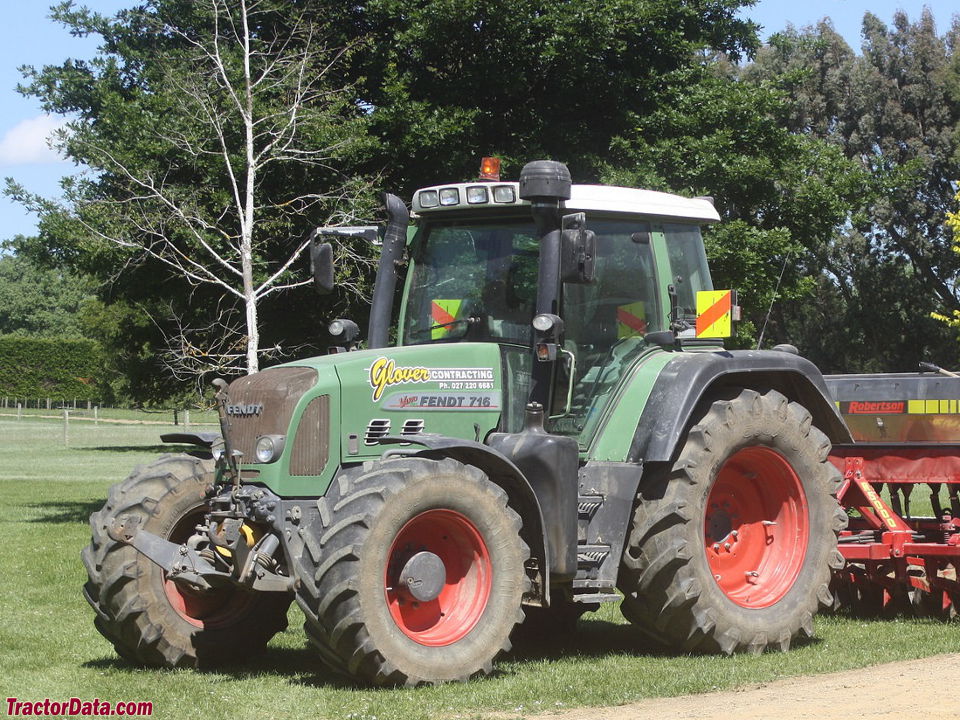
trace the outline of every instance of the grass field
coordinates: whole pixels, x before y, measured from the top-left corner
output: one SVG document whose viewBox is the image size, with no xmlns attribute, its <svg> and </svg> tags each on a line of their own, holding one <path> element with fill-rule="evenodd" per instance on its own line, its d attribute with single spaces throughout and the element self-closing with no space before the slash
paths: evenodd
<svg viewBox="0 0 960 720">
<path fill-rule="evenodd" d="M 582 622 L 575 636 L 554 639 L 549 647 L 522 649 L 499 663 L 496 676 L 467 684 L 408 690 L 355 689 L 327 675 L 306 646 L 298 611 L 291 610 L 290 629 L 276 638 L 265 656 L 222 672 L 138 670 L 122 662 L 92 626 L 92 612 L 79 592 L 86 577 L 78 554 L 89 538 L 87 516 L 100 506 L 108 488 L 132 468 L 162 452 L 157 436 L 168 429 L 160 426 L 74 424 L 70 429 L 70 448 L 63 447 L 61 423 L 36 419 L 17 420 L 0 417 L 0 494 L 7 507 L 0 520 L 0 695 L 30 700 L 57 699 L 149 700 L 154 703 L 154 717 L 259 718 L 313 717 L 358 720 L 404 720 L 478 716 L 496 711 L 526 715 L 575 706 L 620 704 L 647 697 L 701 692 L 800 674 L 818 673 L 957 650 L 960 645 L 960 623 L 912 620 L 866 621 L 832 617 L 817 619 L 818 639 L 788 653 L 729 657 L 676 657 L 651 655 L 612 605 Z"/>
</svg>

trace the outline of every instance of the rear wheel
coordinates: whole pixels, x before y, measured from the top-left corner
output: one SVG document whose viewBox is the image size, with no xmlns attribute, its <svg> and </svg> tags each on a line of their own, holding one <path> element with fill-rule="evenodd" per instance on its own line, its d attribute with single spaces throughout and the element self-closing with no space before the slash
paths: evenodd
<svg viewBox="0 0 960 720">
<path fill-rule="evenodd" d="M 773 390 L 762 394 L 746 388 L 711 404 L 690 431 L 675 463 L 644 480 L 620 574 L 624 615 L 655 641 L 671 648 L 707 652 L 762 651 L 769 647 L 787 649 L 798 634 L 813 635 L 812 618 L 819 606 L 831 606 L 830 573 L 844 563 L 837 550 L 837 534 L 846 524 L 846 516 L 835 499 L 841 477 L 828 460 L 829 440 L 811 424 L 809 412 Z"/>
<path fill-rule="evenodd" d="M 467 679 L 491 672 L 494 656 L 509 648 L 510 631 L 523 617 L 520 604 L 527 585 L 524 564 L 530 554 L 520 535 L 520 518 L 507 504 L 507 495 L 478 469 L 450 460 L 439 461 L 416 458 L 373 463 L 362 473 L 337 480 L 319 502 L 318 525 L 305 530 L 320 542 L 307 542 L 301 561 L 298 600 L 306 616 L 305 630 L 327 664 L 340 673 L 378 685 L 415 684 Z"/>
<path fill-rule="evenodd" d="M 286 614 L 293 597 L 288 593 L 253 593 L 230 587 L 204 592 L 194 591 L 167 578 L 163 570 L 132 547 L 112 540 L 107 531 L 117 519 L 132 515 L 139 517 L 141 529 L 173 542 L 185 542 L 205 516 L 204 493 L 213 480 L 212 465 L 192 457 L 169 455 L 134 471 L 127 479 L 111 488 L 105 507 L 91 516 L 92 539 L 81 555 L 89 577 L 83 593 L 96 612 L 95 625 L 122 657 L 142 665 L 176 667 L 203 667 L 235 662 L 263 651 L 270 638 L 287 626 Z"/>
</svg>

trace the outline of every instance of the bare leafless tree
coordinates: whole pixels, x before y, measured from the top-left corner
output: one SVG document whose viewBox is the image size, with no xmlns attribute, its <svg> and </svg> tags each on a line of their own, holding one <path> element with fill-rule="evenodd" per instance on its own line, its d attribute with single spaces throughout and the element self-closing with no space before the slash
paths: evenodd
<svg viewBox="0 0 960 720">
<path fill-rule="evenodd" d="M 207 13 L 204 31 L 163 17 L 144 16 L 154 33 L 170 42 L 158 88 L 172 95 L 166 105 L 177 109 L 149 126 L 160 151 L 150 163 L 139 162 L 77 121 L 64 132 L 63 143 L 86 143 L 83 152 L 96 171 L 109 173 L 113 180 L 110 194 L 84 198 L 76 216 L 87 234 L 125 250 L 127 262 L 154 261 L 195 286 L 215 287 L 223 296 L 217 318 L 196 321 L 176 315 L 166 322 L 168 368 L 179 378 L 213 372 L 256 372 L 265 353 L 282 354 L 280 347 L 261 348 L 259 307 L 264 298 L 309 284 L 300 261 L 307 248 L 307 229 L 302 218 L 323 208 L 323 224 L 357 224 L 352 209 L 369 193 L 370 183 L 348 179 L 319 193 L 308 188 L 281 197 L 264 191 L 266 179 L 294 168 L 319 170 L 327 177 L 337 177 L 336 159 L 355 138 L 337 119 L 350 115 L 349 91 L 332 80 L 349 47 L 332 47 L 307 14 L 298 14 L 285 4 L 282 23 L 277 23 L 278 5 L 274 0 L 197 0 Z M 370 262 L 364 252 L 345 246 L 338 249 L 353 265 Z M 277 227 L 297 227 L 303 231 L 285 244 L 271 235 Z M 348 289 L 363 293 L 358 285 Z"/>
</svg>

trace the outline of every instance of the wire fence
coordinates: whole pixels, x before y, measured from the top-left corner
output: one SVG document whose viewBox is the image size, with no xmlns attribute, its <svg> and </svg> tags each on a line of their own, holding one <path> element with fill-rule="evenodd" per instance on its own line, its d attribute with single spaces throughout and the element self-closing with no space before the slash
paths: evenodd
<svg viewBox="0 0 960 720">
<path fill-rule="evenodd" d="M 20 397 L 0 396 L 0 415 L 19 419 L 30 418 L 61 419 L 65 422 L 76 420 L 83 422 L 106 423 L 173 425 L 186 427 L 218 424 L 216 410 L 201 408 L 130 408 L 105 406 L 94 400 L 34 397 Z"/>
</svg>

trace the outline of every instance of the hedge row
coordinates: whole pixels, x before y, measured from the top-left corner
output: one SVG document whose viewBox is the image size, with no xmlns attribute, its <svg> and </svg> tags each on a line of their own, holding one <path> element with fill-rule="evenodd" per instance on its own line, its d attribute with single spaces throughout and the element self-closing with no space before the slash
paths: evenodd
<svg viewBox="0 0 960 720">
<path fill-rule="evenodd" d="M 95 342 L 88 340 L 65 340 L 27 337 L 12 335 L 0 335 L 0 395 L 19 397 L 75 398 L 79 400 L 95 399 L 100 396 L 97 387 L 102 366 L 99 349 Z"/>
</svg>

